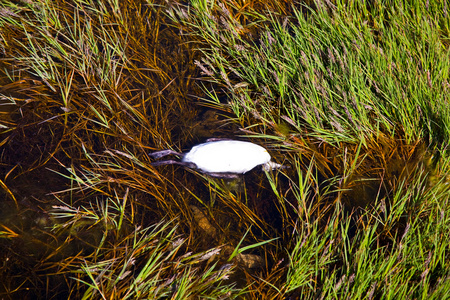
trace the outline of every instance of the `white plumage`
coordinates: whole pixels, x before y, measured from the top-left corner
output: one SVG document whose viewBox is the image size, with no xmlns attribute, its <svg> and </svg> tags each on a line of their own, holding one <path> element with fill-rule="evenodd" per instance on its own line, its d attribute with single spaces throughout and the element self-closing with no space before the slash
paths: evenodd
<svg viewBox="0 0 450 300">
<path fill-rule="evenodd" d="M 282 167 L 281 165 L 270 161 L 271 157 L 265 148 L 253 143 L 249 142 L 233 140 L 219 140 L 215 141 L 209 141 L 195 146 L 188 152 L 183 154 L 170 150 L 164 150 L 152 153 L 149 155 L 155 158 L 160 158 L 171 154 L 181 157 L 181 161 L 171 160 L 153 162 L 152 165 L 156 166 L 168 164 L 177 164 L 186 166 L 191 168 L 195 168 L 210 175 L 220 177 L 229 177 L 235 174 L 243 174 L 251 170 L 257 166 L 262 166 L 264 171 Z"/>
<path fill-rule="evenodd" d="M 196 165 L 197 168 L 204 172 L 211 173 L 230 173 L 243 174 L 251 170 L 257 166 L 265 164 L 269 162 L 271 157 L 267 150 L 260 146 L 249 142 L 230 140 L 223 140 L 221 141 L 216 141 L 208 142 L 194 146 L 189 152 L 184 155 L 182 162 L 192 163 Z"/>
</svg>

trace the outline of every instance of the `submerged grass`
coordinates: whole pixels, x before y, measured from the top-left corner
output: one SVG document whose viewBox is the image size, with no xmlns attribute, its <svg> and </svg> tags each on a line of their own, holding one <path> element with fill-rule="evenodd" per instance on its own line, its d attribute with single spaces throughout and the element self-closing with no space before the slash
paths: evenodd
<svg viewBox="0 0 450 300">
<path fill-rule="evenodd" d="M 75 1 L 3 2 L 0 6 L 0 105 L 1 186 L 4 200 L 0 207 L 1 295 L 6 298 L 159 299 L 279 299 L 442 298 L 450 288 L 448 171 L 450 162 L 447 149 L 449 134 L 448 78 L 449 62 L 449 21 L 446 2 L 374 3 L 367 5 L 349 1 L 286 3 L 193 0 L 186 3 L 131 1 Z M 156 170 L 145 152 L 168 148 L 180 151 L 213 135 L 224 137 L 244 136 L 265 145 L 285 169 L 263 173 L 252 172 L 239 182 L 212 179 L 195 171 L 185 172 L 169 166 Z"/>
</svg>

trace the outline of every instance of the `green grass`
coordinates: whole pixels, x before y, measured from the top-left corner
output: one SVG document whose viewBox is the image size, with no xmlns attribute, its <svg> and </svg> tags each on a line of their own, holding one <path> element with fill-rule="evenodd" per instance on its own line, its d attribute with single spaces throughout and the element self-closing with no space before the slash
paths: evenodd
<svg viewBox="0 0 450 300">
<path fill-rule="evenodd" d="M 448 47 L 449 21 L 444 16 L 444 4 L 435 4 L 427 10 L 416 1 L 417 10 L 412 6 L 394 3 L 369 7 L 337 1 L 331 8 L 325 6 L 312 9 L 305 6 L 292 7 L 289 16 L 281 16 L 274 13 L 247 11 L 231 4 L 227 8 L 218 4 L 206 6 L 203 1 L 191 1 L 188 17 L 184 17 L 182 6 L 171 10 L 172 17 L 187 28 L 188 34 L 199 37 L 204 43 L 200 49 L 204 55 L 198 64 L 207 70 L 211 81 L 218 83 L 228 90 L 229 105 L 239 118 L 255 118 L 262 126 L 287 122 L 294 132 L 305 133 L 332 144 L 343 142 L 356 143 L 374 139 L 381 132 L 393 137 L 399 135 L 409 143 L 423 138 L 431 145 L 444 143 L 448 138 L 448 89 L 449 51 Z M 248 25 L 234 17 L 238 12 L 249 19 Z"/>
<path fill-rule="evenodd" d="M 1 296 L 6 298 L 147 299 L 420 299 L 445 298 L 450 286 L 448 233 L 450 229 L 448 181 L 450 161 L 447 149 L 449 136 L 449 10 L 445 1 L 363 4 L 351 1 L 319 2 L 252 2 L 191 0 L 188 4 L 129 0 L 124 2 L 75 1 L 3 2 L 0 6 L 0 180 L 3 199 L 0 209 Z M 154 168 L 146 152 L 170 148 L 180 152 L 210 137 L 244 138 L 263 145 L 285 169 L 263 173 L 251 172 L 241 182 L 213 179 L 200 173 L 170 166 Z"/>
</svg>

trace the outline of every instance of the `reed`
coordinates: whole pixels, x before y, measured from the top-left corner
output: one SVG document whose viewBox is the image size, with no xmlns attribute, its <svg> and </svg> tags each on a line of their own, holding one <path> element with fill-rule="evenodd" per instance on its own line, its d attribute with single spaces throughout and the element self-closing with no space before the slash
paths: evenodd
<svg viewBox="0 0 450 300">
<path fill-rule="evenodd" d="M 448 173 L 450 161 L 447 149 L 449 134 L 448 80 L 449 60 L 449 21 L 446 2 L 378 3 L 365 4 L 349 1 L 306 1 L 294 4 L 282 1 L 220 1 L 192 0 L 187 3 L 155 1 L 41 1 L 3 2 L 0 6 L 0 184 L 4 201 L 0 205 L 0 245 L 1 275 L 0 295 L 5 298 L 148 299 L 278 299 L 443 298 L 450 287 L 448 255 L 449 209 Z M 153 167 L 147 153 L 162 149 L 185 150 L 210 137 L 245 138 L 267 147 L 275 161 L 287 168 L 265 172 L 251 172 L 239 181 L 211 178 L 192 170 L 173 166 Z"/>
</svg>

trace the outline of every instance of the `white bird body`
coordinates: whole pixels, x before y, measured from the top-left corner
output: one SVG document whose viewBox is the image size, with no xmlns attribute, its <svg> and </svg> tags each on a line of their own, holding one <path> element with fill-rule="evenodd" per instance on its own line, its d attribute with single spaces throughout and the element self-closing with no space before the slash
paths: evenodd
<svg viewBox="0 0 450 300">
<path fill-rule="evenodd" d="M 270 161 L 271 157 L 265 148 L 253 143 L 249 142 L 233 140 L 216 140 L 203 143 L 195 146 L 188 152 L 184 154 L 179 153 L 172 150 L 164 150 L 152 153 L 149 155 L 157 159 L 168 155 L 175 155 L 181 157 L 181 161 L 170 160 L 153 162 L 152 165 L 156 166 L 168 164 L 176 164 L 197 169 L 212 176 L 219 177 L 235 177 L 239 174 L 243 174 L 251 170 L 257 166 L 261 166 L 264 171 L 275 169 L 284 167 L 276 163 Z"/>
<path fill-rule="evenodd" d="M 269 162 L 271 157 L 265 148 L 255 144 L 248 142 L 232 140 L 221 140 L 203 143 L 195 146 L 182 158 L 182 162 L 191 163 L 195 164 L 198 169 L 204 172 L 211 173 L 230 173 L 243 174 L 251 170 L 257 166 L 265 164 Z"/>
</svg>

